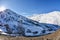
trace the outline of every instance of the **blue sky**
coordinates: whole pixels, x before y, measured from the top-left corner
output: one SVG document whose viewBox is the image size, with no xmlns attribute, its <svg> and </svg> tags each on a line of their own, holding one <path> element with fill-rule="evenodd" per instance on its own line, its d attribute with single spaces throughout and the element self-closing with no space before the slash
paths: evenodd
<svg viewBox="0 0 60 40">
<path fill-rule="evenodd" d="M 34 14 L 47 13 L 53 11 L 60 11 L 60 0 L 0 0 L 0 6 L 5 6 L 7 8 L 12 10 L 21 15 L 25 16 L 29 16 L 33 14 Z"/>
</svg>

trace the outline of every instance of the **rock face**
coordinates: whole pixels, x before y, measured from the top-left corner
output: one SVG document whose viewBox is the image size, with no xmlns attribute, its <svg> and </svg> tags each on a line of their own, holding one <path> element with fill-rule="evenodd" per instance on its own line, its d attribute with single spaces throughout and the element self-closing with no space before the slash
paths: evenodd
<svg viewBox="0 0 60 40">
<path fill-rule="evenodd" d="M 40 23 L 36 21 L 29 19 L 23 16 L 19 15 L 12 11 L 8 9 L 5 10 L 0 12 L 0 34 L 8 35 L 13 36 L 39 36 L 49 34 L 55 32 L 58 28 L 59 30 L 60 26 L 52 24 L 42 23 Z"/>
</svg>

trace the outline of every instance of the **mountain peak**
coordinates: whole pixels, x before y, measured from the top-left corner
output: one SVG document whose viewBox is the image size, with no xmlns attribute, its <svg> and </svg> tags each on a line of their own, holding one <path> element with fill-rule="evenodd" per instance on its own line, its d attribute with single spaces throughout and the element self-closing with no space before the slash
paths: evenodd
<svg viewBox="0 0 60 40">
<path fill-rule="evenodd" d="M 12 11 L 10 9 L 6 9 L 1 11 L 0 12 L 1 13 L 9 11 Z"/>
<path fill-rule="evenodd" d="M 6 9 L 2 11 L 0 11 L 0 12 L 4 12 L 11 11 L 10 9 Z"/>
<path fill-rule="evenodd" d="M 9 9 L 5 9 L 4 11 L 0 11 L 0 14 L 4 14 L 15 15 L 19 15 Z"/>
<path fill-rule="evenodd" d="M 9 9 L 5 9 L 4 12 L 14 12 Z"/>
</svg>

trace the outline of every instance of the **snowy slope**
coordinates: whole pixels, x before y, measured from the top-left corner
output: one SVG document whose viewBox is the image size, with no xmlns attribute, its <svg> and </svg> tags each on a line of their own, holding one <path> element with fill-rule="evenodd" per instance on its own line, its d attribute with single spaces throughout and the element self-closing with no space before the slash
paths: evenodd
<svg viewBox="0 0 60 40">
<path fill-rule="evenodd" d="M 19 15 L 12 11 L 8 9 L 5 10 L 1 12 L 0 13 L 0 34 L 8 35 L 13 36 L 38 36 L 47 34 L 55 32 L 56 30 L 60 28 L 60 26 L 52 24 L 42 23 L 40 23 L 36 21 L 29 19 L 23 16 Z"/>
<path fill-rule="evenodd" d="M 53 24 L 60 25 L 60 11 L 53 11 L 53 12 L 42 14 L 38 14 L 30 16 L 29 18 L 33 20 L 39 21 L 41 23 L 48 23 Z"/>
</svg>

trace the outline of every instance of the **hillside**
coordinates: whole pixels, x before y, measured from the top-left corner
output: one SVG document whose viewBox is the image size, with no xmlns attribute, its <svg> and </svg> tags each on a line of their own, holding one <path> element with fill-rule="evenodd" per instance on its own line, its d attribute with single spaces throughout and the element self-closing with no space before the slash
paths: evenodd
<svg viewBox="0 0 60 40">
<path fill-rule="evenodd" d="M 39 23 L 39 22 L 25 17 L 14 12 L 9 9 L 7 9 L 5 10 L 0 12 L 0 34 L 12 36 L 26 36 L 30 37 L 41 36 L 53 33 L 54 32 L 60 28 L 60 26 L 55 24 L 51 24 L 43 23 Z"/>
<path fill-rule="evenodd" d="M 21 37 L 16 37 L 4 36 L 0 36 L 0 39 L 3 40 L 60 40 L 60 30 L 57 30 L 57 31 L 51 34 L 43 36 L 37 37 L 27 37 L 19 36 Z"/>
</svg>

